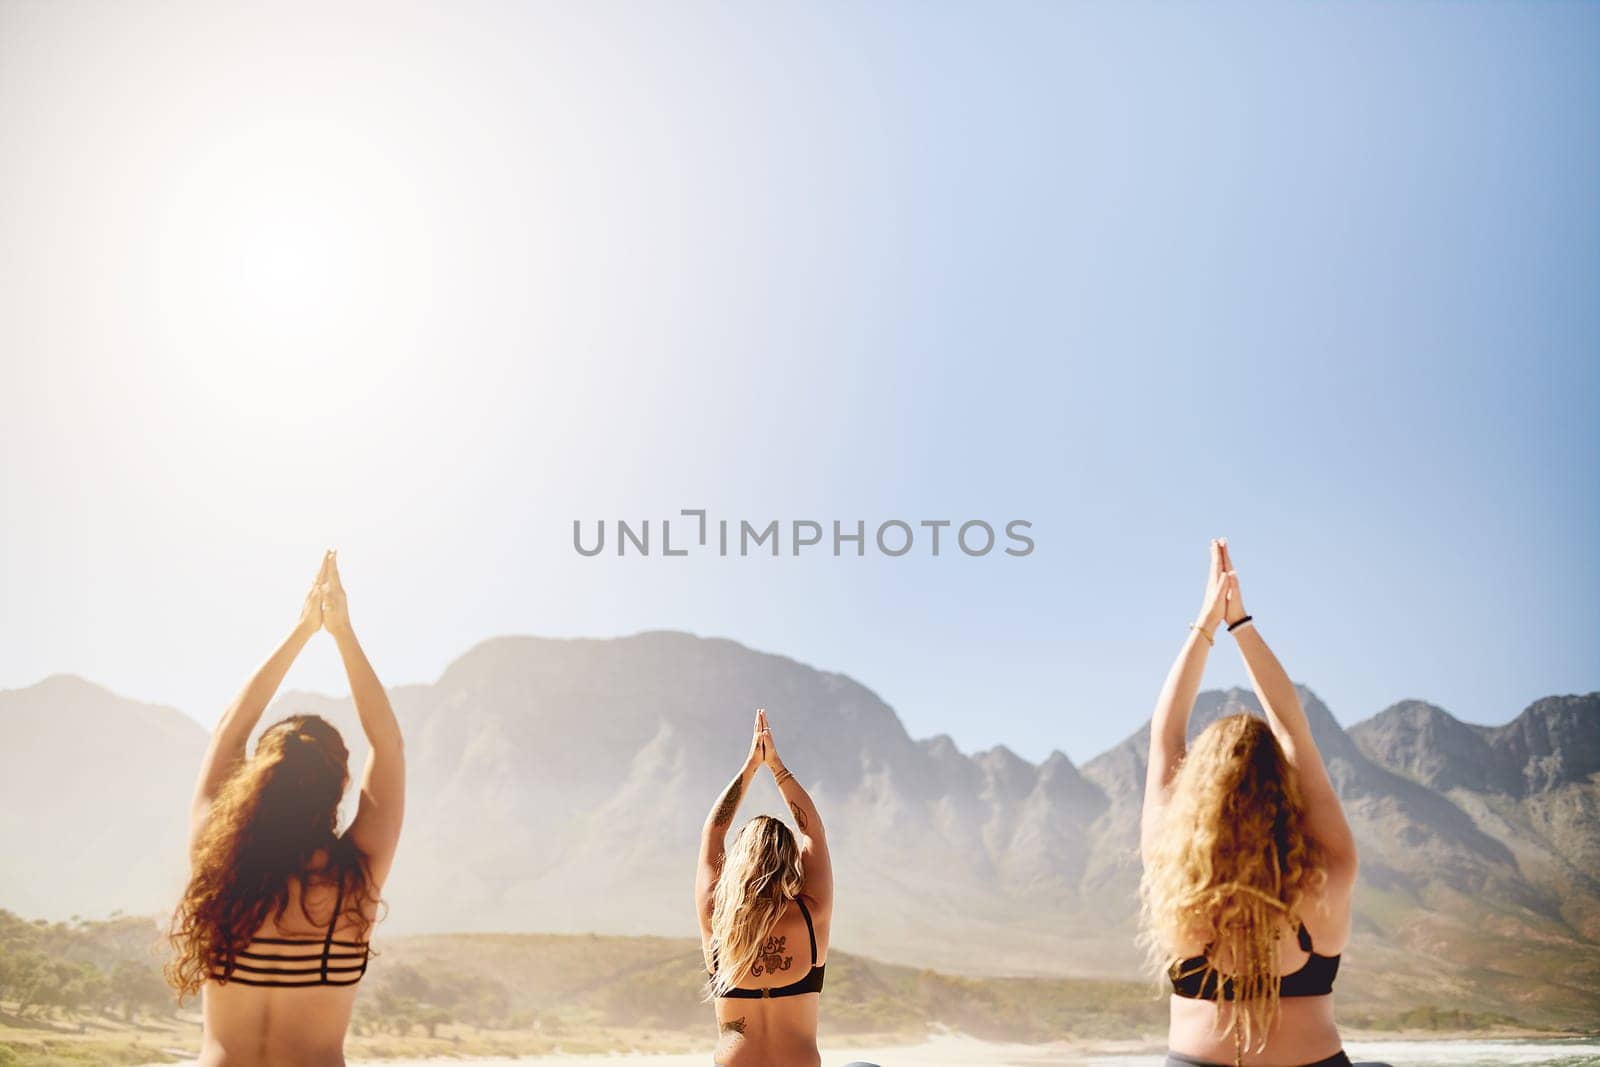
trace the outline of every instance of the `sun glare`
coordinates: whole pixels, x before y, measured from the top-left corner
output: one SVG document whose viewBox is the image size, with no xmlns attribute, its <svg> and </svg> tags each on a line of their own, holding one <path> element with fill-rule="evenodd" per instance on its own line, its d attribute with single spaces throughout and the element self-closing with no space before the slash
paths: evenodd
<svg viewBox="0 0 1600 1067">
<path fill-rule="evenodd" d="M 211 375 L 231 363 L 242 376 L 268 358 L 279 371 L 272 379 L 292 382 L 311 366 L 367 364 L 391 346 L 397 328 L 420 303 L 417 245 L 423 242 L 407 192 L 393 168 L 333 130 L 302 124 L 258 129 L 222 142 L 188 162 L 173 184 L 155 239 L 161 319 L 170 357 Z M 271 382 L 257 382 L 271 401 Z"/>
</svg>

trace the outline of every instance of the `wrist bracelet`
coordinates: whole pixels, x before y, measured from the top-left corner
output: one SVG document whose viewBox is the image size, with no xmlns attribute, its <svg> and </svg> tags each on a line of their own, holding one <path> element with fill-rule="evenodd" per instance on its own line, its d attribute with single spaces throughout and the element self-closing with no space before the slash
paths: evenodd
<svg viewBox="0 0 1600 1067">
<path fill-rule="evenodd" d="M 1253 615 L 1247 615 L 1228 625 L 1227 629 L 1230 633 L 1237 628 L 1253 621 Z"/>
<path fill-rule="evenodd" d="M 794 778 L 794 774 L 785 767 L 780 773 L 775 776 L 775 784 L 781 787 L 784 782 Z"/>
<path fill-rule="evenodd" d="M 1200 634 L 1207 642 L 1209 646 L 1214 646 L 1214 639 L 1210 633 L 1203 627 L 1197 624 L 1190 624 L 1190 628 Z"/>
</svg>

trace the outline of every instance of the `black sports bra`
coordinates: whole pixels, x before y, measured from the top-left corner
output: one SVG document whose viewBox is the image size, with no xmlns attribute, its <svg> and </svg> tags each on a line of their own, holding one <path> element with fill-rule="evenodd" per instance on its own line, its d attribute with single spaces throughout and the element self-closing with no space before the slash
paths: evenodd
<svg viewBox="0 0 1600 1067">
<path fill-rule="evenodd" d="M 1340 955 L 1324 956 L 1315 954 L 1309 932 L 1302 922 L 1298 930 L 1298 945 L 1310 956 L 1301 968 L 1280 978 L 1279 995 L 1283 997 L 1317 996 L 1330 994 L 1340 964 Z M 1209 967 L 1206 956 L 1202 954 L 1173 964 L 1168 971 L 1174 993 L 1184 998 L 1214 1000 L 1218 999 L 1219 974 Z M 1230 978 L 1221 982 L 1221 1000 L 1234 1000 L 1234 981 Z"/>
<path fill-rule="evenodd" d="M 821 993 L 823 986 L 825 965 L 817 965 L 817 950 L 815 930 L 812 918 L 802 899 L 794 898 L 806 923 L 810 942 L 811 968 L 801 979 L 788 985 L 755 989 L 733 987 L 721 994 L 722 998 L 736 998 L 749 999 L 792 996 L 808 993 Z M 713 965 L 717 963 L 716 952 L 713 948 Z M 708 972 L 709 976 L 714 979 L 714 972 Z"/>
<path fill-rule="evenodd" d="M 230 959 L 220 955 L 213 961 L 210 978 L 218 983 L 266 987 L 328 986 L 348 986 L 358 983 L 366 970 L 369 954 L 369 943 L 334 939 L 333 934 L 341 913 L 344 888 L 341 880 L 336 896 L 333 917 L 324 938 L 253 938 L 245 950 L 237 952 Z M 320 951 L 313 954 L 247 951 L 258 946 L 320 947 Z M 312 966 L 283 966 L 283 964 L 316 964 Z"/>
</svg>

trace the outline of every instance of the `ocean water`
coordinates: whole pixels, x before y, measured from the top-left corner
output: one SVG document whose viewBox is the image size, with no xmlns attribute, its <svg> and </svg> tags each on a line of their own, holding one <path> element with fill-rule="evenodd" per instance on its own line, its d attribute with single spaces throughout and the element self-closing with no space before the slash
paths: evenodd
<svg viewBox="0 0 1600 1067">
<path fill-rule="evenodd" d="M 1566 1040 L 1539 1040 L 1347 1042 L 1346 1051 L 1357 1067 L 1363 1064 L 1388 1064 L 1394 1067 L 1519 1067 L 1595 1067 L 1600 1064 L 1600 1040 L 1588 1039 Z M 1059 1061 L 1091 1067 L 1161 1067 L 1163 1056 L 1123 1055 Z"/>
</svg>

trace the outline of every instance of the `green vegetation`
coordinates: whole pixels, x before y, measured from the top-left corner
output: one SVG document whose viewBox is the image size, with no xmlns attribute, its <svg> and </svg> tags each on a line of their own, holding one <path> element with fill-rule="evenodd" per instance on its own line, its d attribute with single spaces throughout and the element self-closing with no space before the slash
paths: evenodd
<svg viewBox="0 0 1600 1067">
<path fill-rule="evenodd" d="M 43 920 L 29 922 L 0 909 L 0 1002 L 9 1002 L 19 1018 L 59 1018 L 85 1014 L 118 1014 L 126 1022 L 145 1015 L 172 1015 L 172 997 L 160 973 L 160 958 L 156 955 L 160 932 L 151 918 L 115 917 L 109 920 L 49 924 Z"/>
</svg>

